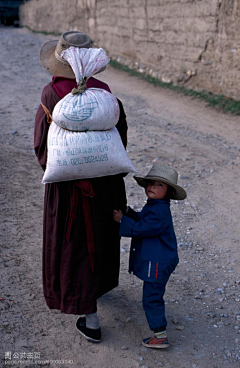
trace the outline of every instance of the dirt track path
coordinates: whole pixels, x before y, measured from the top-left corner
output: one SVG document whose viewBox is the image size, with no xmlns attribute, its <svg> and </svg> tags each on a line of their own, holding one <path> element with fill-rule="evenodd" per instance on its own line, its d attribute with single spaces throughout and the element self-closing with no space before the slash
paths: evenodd
<svg viewBox="0 0 240 368">
<path fill-rule="evenodd" d="M 169 325 L 168 330 L 171 346 L 167 351 L 149 351 L 141 346 L 141 339 L 150 335 L 141 304 L 141 281 L 126 272 L 129 252 L 129 239 L 122 238 L 120 286 L 99 301 L 99 313 L 103 336 L 102 344 L 94 345 L 82 340 L 74 328 L 75 316 L 48 310 L 43 297 L 41 279 L 41 248 L 43 197 L 42 172 L 33 152 L 34 117 L 40 101 L 42 88 L 50 81 L 49 75 L 42 69 L 38 59 L 39 47 L 51 37 L 32 33 L 25 29 L 0 28 L 0 33 L 2 40 L 0 57 L 1 95 L 0 107 L 1 135 L 0 141 L 1 157 L 1 223 L 1 251 L 0 256 L 2 285 L 0 299 L 2 341 L 0 367 L 11 361 L 4 355 L 9 352 L 23 362 L 14 364 L 15 367 L 29 366 L 108 368 L 154 367 L 179 368 L 198 367 L 205 368 L 240 367 L 240 288 L 239 215 L 240 123 L 239 118 L 221 114 L 207 107 L 201 102 L 153 86 L 119 71 L 109 68 L 100 77 L 110 84 L 113 93 L 122 100 L 128 117 L 129 131 L 128 153 L 140 174 L 145 174 L 156 158 L 167 164 L 172 164 L 180 174 L 180 182 L 188 191 L 188 198 L 182 203 L 173 201 L 172 209 L 179 246 L 180 263 L 170 280 L 166 294 L 166 312 Z M 136 208 L 141 208 L 145 199 L 144 194 L 129 175 L 126 179 L 128 203 Z M 71 360 L 63 364 L 47 361 L 51 360 Z M 43 364 L 33 364 L 41 360 Z"/>
</svg>

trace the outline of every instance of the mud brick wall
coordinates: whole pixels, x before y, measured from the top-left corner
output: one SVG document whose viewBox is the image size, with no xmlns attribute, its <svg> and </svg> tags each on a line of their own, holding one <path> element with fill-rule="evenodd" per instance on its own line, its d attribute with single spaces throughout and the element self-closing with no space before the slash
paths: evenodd
<svg viewBox="0 0 240 368">
<path fill-rule="evenodd" d="M 59 33 L 69 30 L 81 30 L 87 32 L 97 45 L 103 47 L 111 57 L 128 66 L 150 74 L 166 82 L 184 85 L 189 88 L 210 91 L 240 100 L 240 0 L 98 0 L 31 0 L 22 5 L 20 9 L 20 19 L 21 25 L 27 26 L 34 30 Z"/>
</svg>

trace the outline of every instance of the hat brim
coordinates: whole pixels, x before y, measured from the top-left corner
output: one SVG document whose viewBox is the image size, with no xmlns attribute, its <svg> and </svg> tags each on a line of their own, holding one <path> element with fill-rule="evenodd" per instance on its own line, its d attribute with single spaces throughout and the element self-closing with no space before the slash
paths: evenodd
<svg viewBox="0 0 240 368">
<path fill-rule="evenodd" d="M 134 176 L 134 178 L 140 186 L 145 188 L 148 182 L 154 180 L 162 182 L 167 184 L 175 189 L 175 192 L 173 196 L 171 197 L 172 199 L 181 200 L 185 199 L 187 196 L 187 194 L 185 190 L 180 186 L 176 184 L 171 183 L 171 182 L 164 178 L 159 177 L 151 176 L 142 177 Z"/>
<path fill-rule="evenodd" d="M 75 80 L 75 75 L 70 65 L 64 64 L 59 61 L 55 56 L 55 50 L 58 43 L 58 40 L 54 40 L 48 42 L 43 45 L 40 51 L 40 59 L 41 63 L 46 71 L 55 76 L 60 76 L 68 78 L 74 78 Z M 96 74 L 100 73 L 106 69 L 106 66 L 105 66 L 99 70 Z"/>
<path fill-rule="evenodd" d="M 73 71 L 70 65 L 62 64 L 55 56 L 55 50 L 58 43 L 58 40 L 54 40 L 48 42 L 43 45 L 40 51 L 40 60 L 45 70 L 46 70 L 51 74 L 56 76 L 60 76 L 68 78 L 75 78 L 74 72 Z"/>
</svg>

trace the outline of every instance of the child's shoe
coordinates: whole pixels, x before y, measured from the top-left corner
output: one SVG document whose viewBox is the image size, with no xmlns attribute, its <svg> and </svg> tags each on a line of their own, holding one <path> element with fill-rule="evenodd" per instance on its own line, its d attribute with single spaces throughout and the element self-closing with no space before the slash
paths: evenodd
<svg viewBox="0 0 240 368">
<path fill-rule="evenodd" d="M 149 338 L 143 339 L 142 343 L 145 347 L 150 348 L 165 348 L 169 347 L 169 343 L 167 337 L 166 330 L 158 332 L 154 332 L 154 336 Z"/>
</svg>

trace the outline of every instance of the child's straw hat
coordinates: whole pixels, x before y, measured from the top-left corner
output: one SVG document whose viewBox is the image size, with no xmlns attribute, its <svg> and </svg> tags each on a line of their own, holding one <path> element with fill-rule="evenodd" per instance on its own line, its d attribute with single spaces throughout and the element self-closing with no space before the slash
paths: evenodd
<svg viewBox="0 0 240 368">
<path fill-rule="evenodd" d="M 178 173 L 172 167 L 164 165 L 157 163 L 155 163 L 152 167 L 148 174 L 144 177 L 142 177 L 134 176 L 134 178 L 140 186 L 144 187 L 145 188 L 148 182 L 151 181 L 159 181 L 167 184 L 175 189 L 175 192 L 171 199 L 181 200 L 185 199 L 187 196 L 186 192 L 181 186 L 177 185 L 178 177 Z"/>
</svg>

